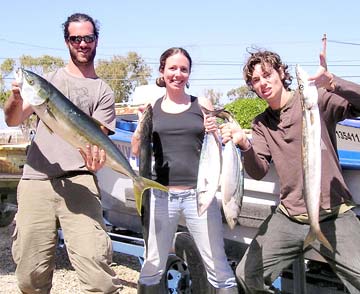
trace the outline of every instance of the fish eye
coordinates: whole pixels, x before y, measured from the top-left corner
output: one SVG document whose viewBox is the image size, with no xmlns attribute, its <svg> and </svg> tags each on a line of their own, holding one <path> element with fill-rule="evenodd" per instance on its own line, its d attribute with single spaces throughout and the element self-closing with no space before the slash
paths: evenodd
<svg viewBox="0 0 360 294">
<path fill-rule="evenodd" d="M 34 85 L 34 80 L 30 79 L 32 80 L 29 80 L 29 83 L 31 86 Z"/>
</svg>

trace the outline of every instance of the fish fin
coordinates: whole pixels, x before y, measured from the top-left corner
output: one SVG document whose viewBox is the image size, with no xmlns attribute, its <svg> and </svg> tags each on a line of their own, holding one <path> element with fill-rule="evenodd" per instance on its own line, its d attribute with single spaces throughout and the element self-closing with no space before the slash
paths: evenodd
<svg viewBox="0 0 360 294">
<path fill-rule="evenodd" d="M 237 204 L 235 199 L 233 198 L 231 198 L 225 205 L 223 202 L 223 210 L 227 223 L 231 230 L 234 229 L 234 228 L 238 222 L 238 218 L 240 215 L 241 210 L 239 206 Z"/>
<path fill-rule="evenodd" d="M 198 192 L 197 200 L 197 204 L 198 216 L 201 216 L 208 208 L 213 200 L 213 198 L 215 197 L 215 193 L 208 201 L 204 203 L 201 201 L 199 201 L 202 196 L 202 194 L 207 193 L 208 193 L 207 189 L 206 191 L 200 192 Z"/>
<path fill-rule="evenodd" d="M 54 133 L 52 129 L 45 123 L 43 122 L 44 125 L 48 131 L 52 134 Z"/>
<path fill-rule="evenodd" d="M 168 192 L 168 188 L 159 183 L 144 177 L 138 177 L 136 182 L 135 180 L 134 183 L 134 188 L 133 186 L 136 208 L 138 213 L 141 217 L 141 214 L 142 196 L 145 190 L 152 188 Z"/>
<path fill-rule="evenodd" d="M 332 252 L 334 252 L 332 245 L 331 245 L 327 239 L 320 230 L 316 232 L 310 229 L 310 230 L 304 241 L 303 249 L 304 249 L 310 245 L 316 239 L 324 246 L 329 250 Z"/>
<path fill-rule="evenodd" d="M 310 229 L 310 230 L 306 237 L 304 241 L 303 248 L 304 249 L 308 247 L 314 240 L 315 242 L 316 236 L 314 231 Z"/>
<path fill-rule="evenodd" d="M 316 237 L 322 245 L 326 247 L 326 248 L 332 252 L 334 252 L 332 245 L 331 245 L 327 239 L 320 230 L 316 235 Z"/>
<path fill-rule="evenodd" d="M 227 223 L 230 229 L 233 230 L 235 227 L 237 223 L 237 220 L 232 219 L 230 218 L 226 218 Z"/>
<path fill-rule="evenodd" d="M 104 127 L 104 125 L 99 121 L 93 117 L 90 118 L 96 123 L 94 124 L 98 125 L 100 127 Z"/>
</svg>

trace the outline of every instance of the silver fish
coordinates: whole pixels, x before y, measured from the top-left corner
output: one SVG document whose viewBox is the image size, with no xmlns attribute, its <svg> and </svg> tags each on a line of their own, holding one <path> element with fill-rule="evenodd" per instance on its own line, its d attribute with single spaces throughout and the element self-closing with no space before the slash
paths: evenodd
<svg viewBox="0 0 360 294">
<path fill-rule="evenodd" d="M 319 215 L 321 191 L 321 129 L 320 116 L 318 106 L 318 92 L 314 82 L 308 80 L 308 75 L 298 64 L 296 67 L 296 74 L 301 98 L 303 119 L 302 120 L 302 153 L 303 175 L 303 191 L 310 224 L 310 230 L 304 241 L 304 249 L 317 239 L 318 239 L 320 243 L 333 252 L 333 248 L 327 239 L 322 233 L 319 222 Z"/>
<path fill-rule="evenodd" d="M 151 104 L 148 104 L 145 109 L 138 123 L 138 128 L 140 136 L 139 166 L 139 175 L 149 179 L 151 179 L 152 175 L 152 137 L 153 123 L 152 125 L 153 110 Z M 142 223 L 143 237 L 147 247 L 149 233 L 150 215 L 150 190 L 146 190 L 143 195 L 142 201 L 141 212 L 141 221 Z"/>
<path fill-rule="evenodd" d="M 221 169 L 221 145 L 214 133 L 205 133 L 200 156 L 199 169 L 198 173 L 197 186 L 197 194 L 198 192 L 197 201 L 198 215 L 201 216 L 207 209 L 213 200 L 215 196 L 219 186 L 219 182 Z"/>
<path fill-rule="evenodd" d="M 141 214 L 142 195 L 145 190 L 150 188 L 154 188 L 166 191 L 169 189 L 156 182 L 137 175 L 126 158 L 111 140 L 108 136 L 104 134 L 100 127 L 100 123 L 93 119 L 81 110 L 62 94 L 59 90 L 46 80 L 40 76 L 28 70 L 20 69 L 17 75 L 17 79 L 21 92 L 22 98 L 28 102 L 39 117 L 51 132 L 55 133 L 76 148 L 80 148 L 85 149 L 87 145 L 95 145 L 106 151 L 106 160 L 105 165 L 122 174 L 132 179 L 134 188 L 134 196 L 138 213 Z"/>
<path fill-rule="evenodd" d="M 237 149 L 233 141 L 229 140 L 225 145 L 222 152 L 222 165 L 220 183 L 220 189 L 222 197 L 222 205 L 226 221 L 232 230 L 236 225 L 241 211 L 242 201 L 244 193 L 244 170 L 240 152 Z M 215 115 L 228 122 L 240 126 L 228 111 L 224 110 Z"/>
</svg>

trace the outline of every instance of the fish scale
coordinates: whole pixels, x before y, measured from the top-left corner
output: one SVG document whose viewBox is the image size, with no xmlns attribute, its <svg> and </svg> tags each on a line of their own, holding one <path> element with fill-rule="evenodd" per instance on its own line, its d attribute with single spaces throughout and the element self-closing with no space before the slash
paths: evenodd
<svg viewBox="0 0 360 294">
<path fill-rule="evenodd" d="M 240 152 L 237 149 L 233 141 L 229 140 L 225 145 L 223 149 L 222 156 L 223 159 L 220 185 L 220 189 L 222 197 L 222 205 L 225 217 L 230 228 L 233 229 L 236 225 L 241 211 L 242 201 L 244 193 L 244 170 Z M 217 117 L 221 118 L 225 121 L 240 127 L 238 123 L 228 111 L 224 110 L 216 114 Z"/>
<path fill-rule="evenodd" d="M 333 252 L 333 248 L 327 239 L 322 233 L 319 222 L 319 217 L 321 190 L 321 130 L 320 115 L 318 105 L 318 92 L 314 82 L 308 80 L 309 76 L 298 64 L 296 67 L 296 74 L 298 82 L 301 102 L 302 104 L 302 154 L 303 176 L 303 192 L 309 219 L 310 225 L 310 229 L 304 241 L 304 249 L 317 239 L 322 244 L 331 251 Z"/>
<path fill-rule="evenodd" d="M 213 200 L 215 196 L 219 186 L 220 175 L 221 169 L 221 149 L 220 144 L 214 133 L 205 133 L 200 156 L 199 169 L 198 173 L 197 186 L 197 191 L 198 195 L 197 200 L 198 213 L 200 217 L 207 209 Z"/>
</svg>

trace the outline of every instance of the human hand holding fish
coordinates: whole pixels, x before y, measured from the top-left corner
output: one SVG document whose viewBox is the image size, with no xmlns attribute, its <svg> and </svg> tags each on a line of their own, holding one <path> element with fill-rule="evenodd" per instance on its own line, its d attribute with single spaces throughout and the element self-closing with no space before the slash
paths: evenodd
<svg viewBox="0 0 360 294">
<path fill-rule="evenodd" d="M 12 89 L 13 99 L 17 102 L 23 101 L 22 100 L 22 98 L 20 92 L 20 88 L 17 82 L 18 81 L 13 81 L 12 83 L 12 87 L 11 91 Z"/>
<path fill-rule="evenodd" d="M 87 169 L 92 172 L 95 172 L 101 169 L 105 164 L 106 158 L 106 154 L 105 150 L 101 149 L 98 146 L 94 145 L 94 146 L 87 145 L 85 151 L 84 150 L 80 148 L 78 149 L 80 153 L 84 160 Z"/>
<path fill-rule="evenodd" d="M 213 115 L 209 114 L 205 114 L 204 117 L 204 124 L 205 130 L 207 133 L 216 132 L 218 131 L 218 128 L 216 123 L 216 119 Z"/>
<path fill-rule="evenodd" d="M 220 131 L 222 140 L 222 143 L 225 144 L 229 141 L 231 140 L 243 150 L 247 150 L 250 146 L 250 143 L 244 131 L 238 124 L 230 122 L 228 122 L 219 126 Z"/>
<path fill-rule="evenodd" d="M 148 117 L 147 112 L 149 112 L 149 108 L 152 108 L 152 106 L 149 102 L 148 104 L 144 104 L 139 106 L 137 116 L 138 114 L 138 123 L 136 128 L 134 132 L 133 133 L 131 140 L 131 151 L 134 156 L 138 156 L 140 152 L 140 148 L 142 133 L 143 125 L 144 123 L 148 123 Z"/>
</svg>

